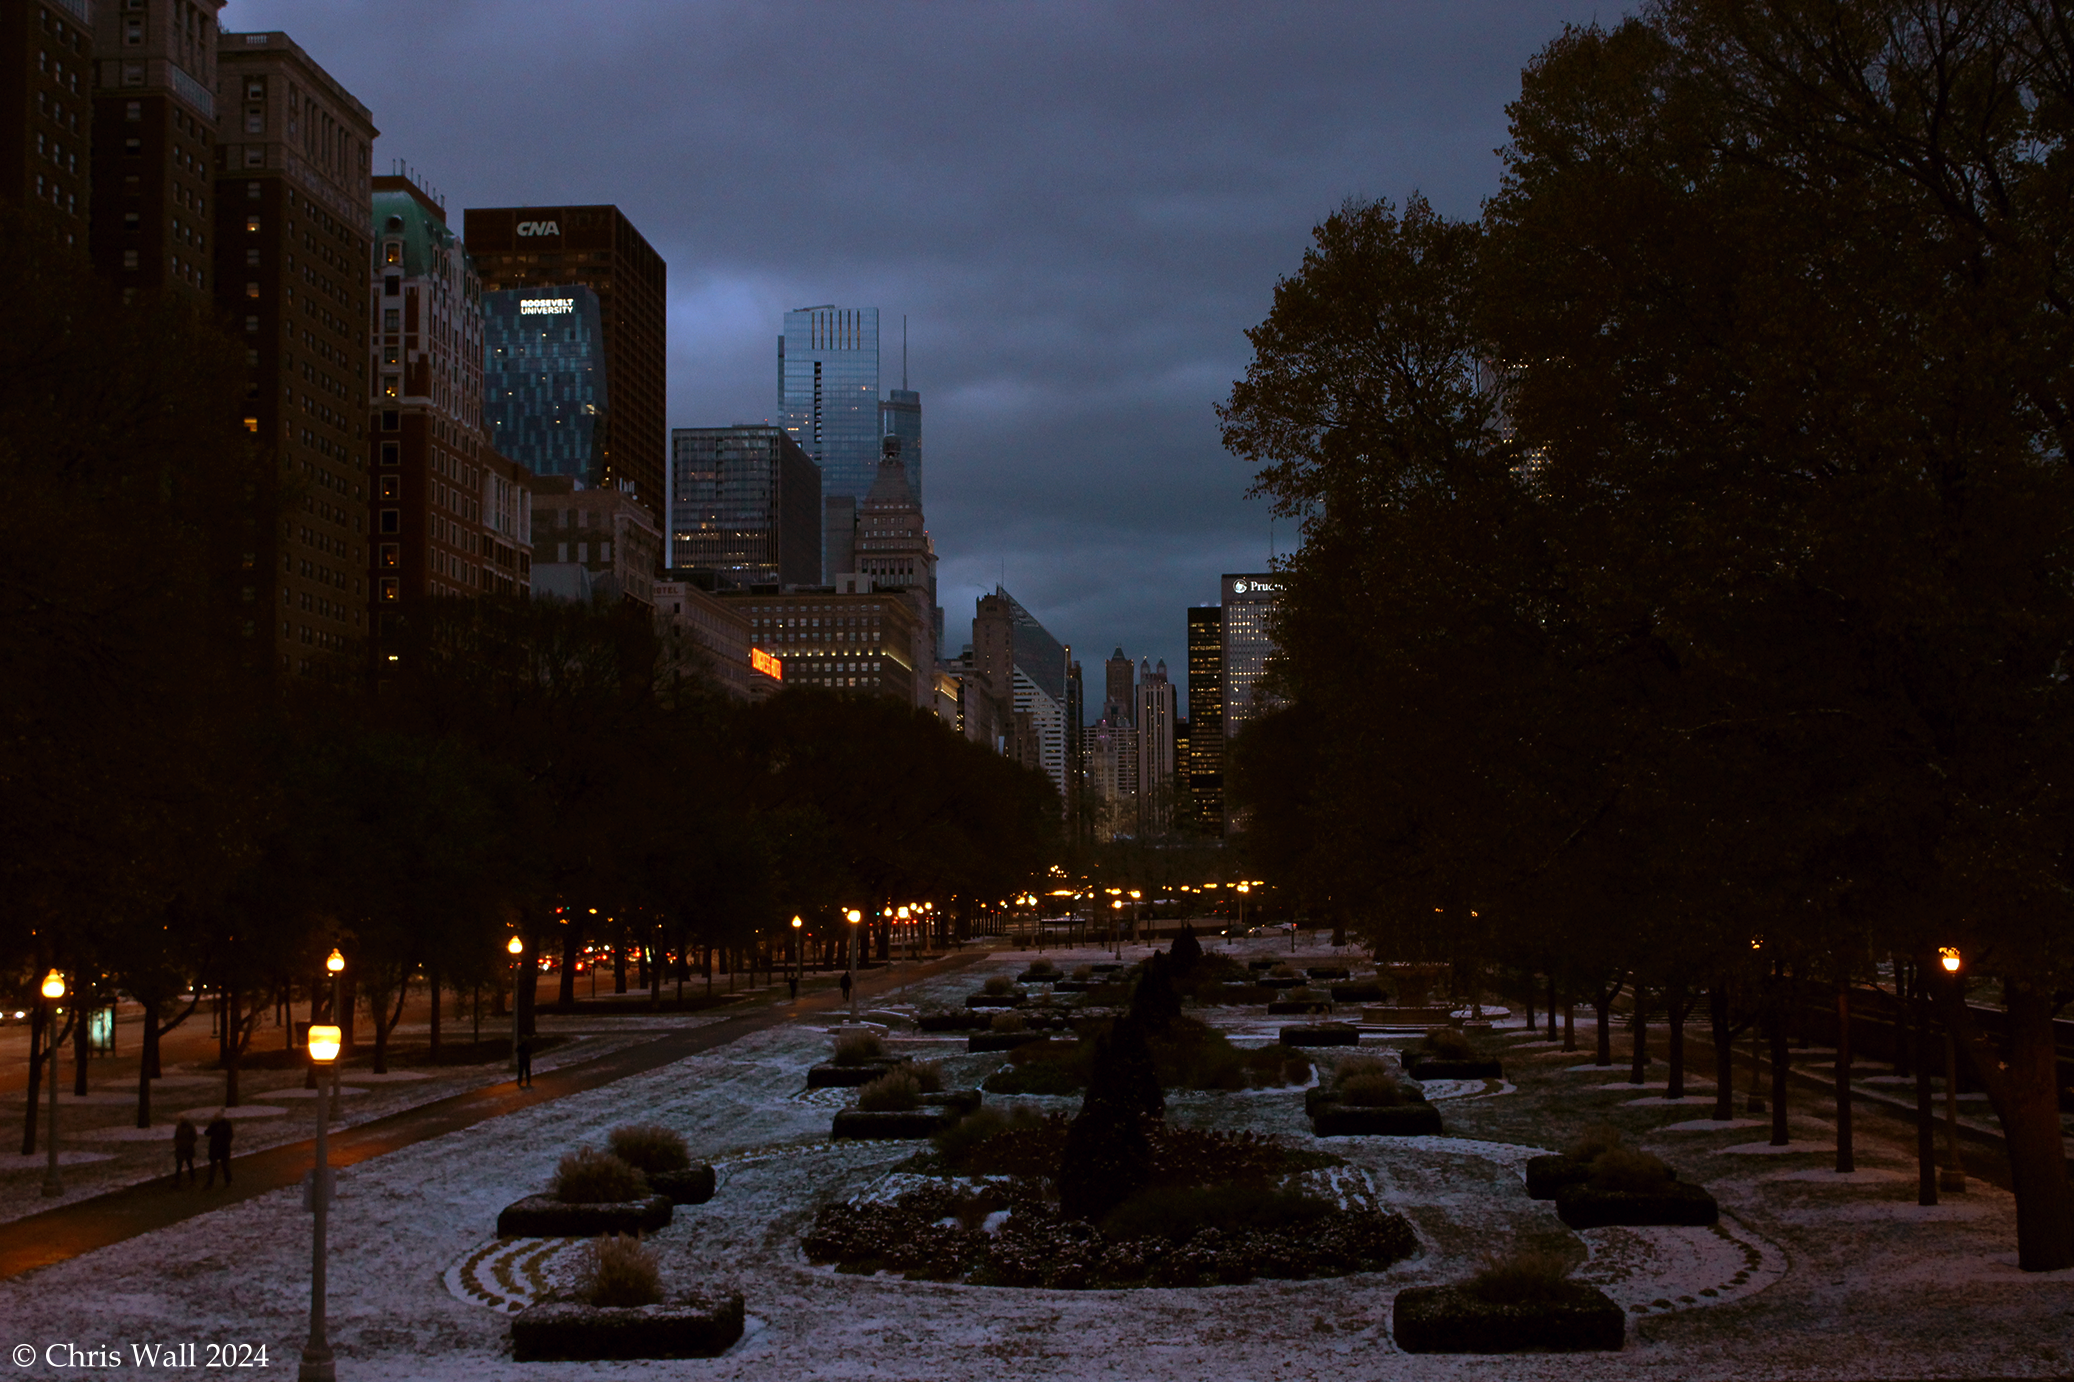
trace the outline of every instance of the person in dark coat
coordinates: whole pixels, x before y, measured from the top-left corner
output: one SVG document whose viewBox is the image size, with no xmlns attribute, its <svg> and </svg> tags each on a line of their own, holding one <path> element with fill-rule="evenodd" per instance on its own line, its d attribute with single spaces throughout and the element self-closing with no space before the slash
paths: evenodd
<svg viewBox="0 0 2074 1382">
<path fill-rule="evenodd" d="M 176 1163 L 174 1177 L 175 1186 L 179 1186 L 181 1168 L 185 1168 L 189 1185 L 196 1179 L 195 1159 L 199 1133 L 190 1119 L 183 1117 L 178 1120 L 173 1136 L 173 1147 Z"/>
<path fill-rule="evenodd" d="M 845 972 L 840 979 L 840 988 L 843 999 L 847 1002 L 852 992 L 853 982 L 849 973 Z"/>
<path fill-rule="evenodd" d="M 532 1087 L 532 1050 L 530 1041 L 522 1040 L 517 1044 L 516 1051 L 518 1069 L 516 1082 L 519 1087 Z"/>
<path fill-rule="evenodd" d="M 204 1189 L 213 1188 L 219 1163 L 222 1168 L 224 1182 L 227 1188 L 231 1181 L 230 1168 L 231 1145 L 233 1137 L 233 1126 L 221 1109 L 204 1131 L 207 1142 L 209 1174 L 204 1184 Z"/>
</svg>

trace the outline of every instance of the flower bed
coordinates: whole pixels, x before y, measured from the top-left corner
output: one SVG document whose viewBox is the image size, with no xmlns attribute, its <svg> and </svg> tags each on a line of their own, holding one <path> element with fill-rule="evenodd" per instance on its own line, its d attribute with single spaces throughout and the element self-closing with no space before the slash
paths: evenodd
<svg viewBox="0 0 2074 1382">
<path fill-rule="evenodd" d="M 1444 1129 L 1439 1111 L 1429 1103 L 1417 1102 L 1377 1107 L 1350 1106 L 1335 1098 L 1318 1101 L 1311 1114 L 1314 1135 L 1322 1137 L 1370 1135 L 1391 1136 L 1443 1135 Z"/>
<path fill-rule="evenodd" d="M 1300 976 L 1276 976 L 1272 974 L 1263 974 L 1254 981 L 1259 987 L 1274 989 L 1288 989 L 1302 986 L 1306 981 Z"/>
<path fill-rule="evenodd" d="M 532 1305 L 513 1317 L 510 1330 L 515 1362 L 716 1357 L 740 1339 L 744 1329 L 744 1301 L 739 1293 L 712 1296 L 688 1295 L 675 1302 L 637 1307 L 597 1307 L 571 1300 L 551 1298 Z"/>
<path fill-rule="evenodd" d="M 1279 1039 L 1282 1045 L 1296 1047 L 1328 1047 L 1359 1046 L 1359 1029 L 1351 1024 L 1325 1023 L 1296 1026 L 1286 1026 L 1280 1029 Z"/>
<path fill-rule="evenodd" d="M 1720 1214 L 1714 1197 L 1699 1185 L 1671 1180 L 1646 1189 L 1611 1189 L 1587 1181 L 1560 1188 L 1553 1198 L 1562 1223 L 1574 1229 L 1614 1226 L 1648 1226 L 1659 1225 L 1704 1226 L 1716 1223 Z"/>
<path fill-rule="evenodd" d="M 1410 1064 L 1409 1073 L 1412 1078 L 1420 1080 L 1473 1079 L 1491 1079 L 1502 1078 L 1502 1063 L 1497 1060 L 1472 1059 L 1462 1060 L 1434 1059 L 1417 1059 Z"/>
<path fill-rule="evenodd" d="M 552 1195 L 542 1194 L 524 1198 L 504 1208 L 497 1218 L 498 1237 L 594 1237 L 611 1234 L 651 1232 L 668 1226 L 672 1218 L 672 1202 L 667 1194 L 654 1194 L 633 1200 L 601 1203 L 568 1203 Z"/>
<path fill-rule="evenodd" d="M 1508 1353 L 1529 1350 L 1570 1351 L 1616 1351 L 1624 1346 L 1626 1323 L 1621 1306 L 1596 1289 L 1568 1282 L 1547 1300 L 1496 1303 L 1483 1300 L 1464 1287 L 1452 1285 L 1407 1288 L 1398 1293 L 1392 1308 L 1392 1334 L 1399 1347 L 1409 1353 Z"/>
</svg>

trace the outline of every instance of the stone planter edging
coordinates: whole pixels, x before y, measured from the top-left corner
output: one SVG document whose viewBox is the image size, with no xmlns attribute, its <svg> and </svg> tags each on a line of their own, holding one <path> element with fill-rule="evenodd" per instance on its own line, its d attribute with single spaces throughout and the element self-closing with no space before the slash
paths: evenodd
<svg viewBox="0 0 2074 1382">
<path fill-rule="evenodd" d="M 1720 1214 L 1716 1200 L 1702 1187 L 1691 1183 L 1672 1181 L 1659 1189 L 1646 1192 L 1614 1191 L 1579 1183 L 1563 1187 L 1553 1196 L 1558 1215 L 1566 1226 L 1577 1229 L 1617 1226 L 1707 1226 L 1716 1223 Z"/>
<path fill-rule="evenodd" d="M 713 1197 L 717 1184 L 714 1170 L 711 1165 L 701 1164 L 679 1171 L 647 1173 L 647 1178 L 651 1188 L 658 1194 L 668 1197 L 673 1205 L 692 1205 L 705 1203 Z"/>
<path fill-rule="evenodd" d="M 1411 1103 L 1380 1107 L 1347 1106 L 1334 1100 L 1319 1104 L 1311 1116 L 1314 1134 L 1319 1137 L 1368 1135 L 1399 1136 L 1444 1135 L 1444 1128 L 1439 1111 L 1429 1103 Z"/>
<path fill-rule="evenodd" d="M 845 1108 L 834 1116 L 830 1135 L 837 1140 L 911 1140 L 931 1137 L 959 1120 L 959 1112 L 953 1108 L 927 1106 L 914 1110 L 871 1111 Z"/>
<path fill-rule="evenodd" d="M 1284 1045 L 1296 1047 L 1320 1047 L 1359 1046 L 1359 1028 L 1346 1024 L 1313 1024 L 1281 1027 L 1279 1041 Z"/>
<path fill-rule="evenodd" d="M 1414 1079 L 1477 1079 L 1502 1078 L 1502 1063 L 1497 1060 L 1460 1060 L 1414 1059 L 1410 1064 L 1408 1072 Z"/>
<path fill-rule="evenodd" d="M 640 1307 L 595 1307 L 572 1301 L 551 1299 L 535 1303 L 513 1317 L 510 1332 L 515 1362 L 717 1357 L 741 1338 L 744 1328 L 744 1300 L 739 1293 L 708 1298 L 693 1296 L 676 1302 Z"/>
<path fill-rule="evenodd" d="M 1391 1328 L 1396 1344 L 1407 1353 L 1508 1353 L 1532 1350 L 1564 1351 L 1617 1351 L 1625 1345 L 1626 1321 L 1621 1307 L 1601 1291 L 1574 1284 L 1570 1300 L 1499 1305 L 1480 1300 L 1456 1285 L 1401 1289 L 1393 1302 Z"/>
<path fill-rule="evenodd" d="M 532 1195 L 505 1207 L 497 1218 L 498 1237 L 594 1237 L 602 1235 L 653 1232 L 669 1225 L 672 1218 L 672 1202 L 667 1194 L 654 1194 L 638 1200 L 589 1204 L 569 1204 L 549 1194 Z"/>
</svg>

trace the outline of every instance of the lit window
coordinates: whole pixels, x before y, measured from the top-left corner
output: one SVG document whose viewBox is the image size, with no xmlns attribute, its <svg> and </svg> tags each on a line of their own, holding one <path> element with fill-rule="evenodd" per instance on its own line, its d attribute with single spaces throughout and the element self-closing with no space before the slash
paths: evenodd
<svg viewBox="0 0 2074 1382">
<path fill-rule="evenodd" d="M 260 217 L 256 215 L 247 216 L 245 227 L 247 233 L 258 233 L 261 227 Z"/>
</svg>

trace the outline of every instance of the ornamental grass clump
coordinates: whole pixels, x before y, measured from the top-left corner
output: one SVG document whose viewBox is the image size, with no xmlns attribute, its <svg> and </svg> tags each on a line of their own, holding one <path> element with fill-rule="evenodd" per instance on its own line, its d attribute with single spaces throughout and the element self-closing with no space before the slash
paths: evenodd
<svg viewBox="0 0 2074 1382">
<path fill-rule="evenodd" d="M 1624 1145 L 1622 1132 L 1616 1127 L 1607 1123 L 1601 1123 L 1586 1130 L 1566 1149 L 1564 1155 L 1574 1161 L 1590 1163 L 1605 1153 L 1620 1148 Z"/>
<path fill-rule="evenodd" d="M 1373 1056 L 1354 1056 L 1340 1061 L 1334 1073 L 1333 1088 L 1341 1102 L 1356 1107 L 1390 1107 L 1410 1101 L 1408 1092 L 1403 1085 L 1398 1067 L 1382 1058 Z"/>
<path fill-rule="evenodd" d="M 998 975 L 987 978 L 983 984 L 983 991 L 986 995 L 997 997 L 1008 996 L 1011 992 L 1013 987 L 1012 982 L 1008 977 Z"/>
<path fill-rule="evenodd" d="M 683 1136 L 674 1130 L 655 1124 L 634 1124 L 616 1128 L 609 1134 L 608 1145 L 610 1153 L 645 1174 L 667 1173 L 688 1170 L 692 1164 L 688 1148 Z"/>
<path fill-rule="evenodd" d="M 1470 1061 L 1478 1058 L 1476 1049 L 1464 1033 L 1453 1028 L 1440 1027 L 1428 1030 L 1421 1044 L 1421 1054 L 1439 1061 Z"/>
<path fill-rule="evenodd" d="M 1570 1263 L 1559 1253 L 1540 1248 L 1521 1247 L 1487 1259 L 1480 1270 L 1462 1286 L 1474 1298 L 1492 1305 L 1526 1305 L 1550 1303 L 1567 1299 L 1574 1292 L 1569 1282 Z"/>
<path fill-rule="evenodd" d="M 1072 972 L 1071 976 L 1075 981 L 1086 982 L 1092 980 L 1094 972 L 1091 964 L 1083 964 L 1076 967 Z"/>
<path fill-rule="evenodd" d="M 653 1252 L 642 1244 L 638 1236 L 614 1235 L 594 1240 L 583 1249 L 577 1272 L 576 1293 L 583 1302 L 599 1308 L 633 1308 L 661 1303 L 659 1265 Z"/>
<path fill-rule="evenodd" d="M 838 1037 L 834 1046 L 834 1062 L 839 1065 L 854 1065 L 865 1064 L 884 1055 L 884 1045 L 877 1033 L 866 1031 L 849 1031 Z"/>
<path fill-rule="evenodd" d="M 858 1108 L 868 1112 L 910 1111 L 921 1107 L 921 1089 L 915 1073 L 907 1067 L 901 1067 L 889 1071 L 861 1087 L 858 1094 Z"/>
<path fill-rule="evenodd" d="M 1034 975 L 1051 975 L 1057 972 L 1057 966 L 1049 959 L 1040 958 L 1030 963 L 1028 967 L 1028 972 Z"/>
<path fill-rule="evenodd" d="M 1271 977 L 1280 978 L 1292 978 L 1299 977 L 1295 969 L 1287 963 L 1277 963 L 1270 971 Z"/>
<path fill-rule="evenodd" d="M 1592 1162 L 1591 1187 L 1604 1191 L 1643 1194 L 1660 1191 L 1675 1179 L 1670 1169 L 1661 1159 L 1648 1153 L 1626 1148 L 1615 1148 L 1602 1153 Z"/>
<path fill-rule="evenodd" d="M 1023 1014 L 1011 1010 L 997 1013 L 991 1017 L 990 1030 L 999 1033 L 1012 1033 L 1021 1032 L 1026 1029 L 1026 1020 Z"/>
<path fill-rule="evenodd" d="M 576 1204 L 621 1203 L 645 1198 L 651 1192 L 641 1171 L 618 1156 L 586 1146 L 564 1156 L 559 1163 L 552 1187 L 553 1196 L 565 1203 Z"/>
<path fill-rule="evenodd" d="M 921 1094 L 940 1093 L 944 1087 L 942 1070 L 939 1062 L 912 1062 L 905 1067 L 912 1075 Z"/>
</svg>

